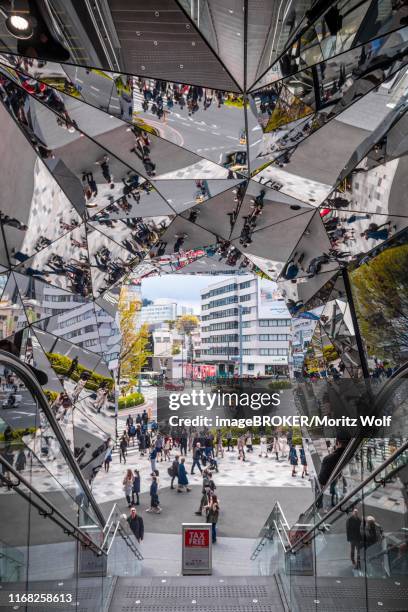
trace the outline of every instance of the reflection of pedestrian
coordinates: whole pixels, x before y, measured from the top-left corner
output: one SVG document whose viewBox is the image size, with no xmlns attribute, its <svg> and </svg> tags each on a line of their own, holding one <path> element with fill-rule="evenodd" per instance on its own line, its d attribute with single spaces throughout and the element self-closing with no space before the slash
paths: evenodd
<svg viewBox="0 0 408 612">
<path fill-rule="evenodd" d="M 346 522 L 346 532 L 347 540 L 350 544 L 350 554 L 352 565 L 358 570 L 360 566 L 360 555 L 361 529 L 361 517 L 360 519 L 358 508 L 354 508 L 351 515 Z"/>
<path fill-rule="evenodd" d="M 23 471 L 25 468 L 27 460 L 23 449 L 20 449 L 18 456 L 17 454 L 16 465 L 16 470 L 19 472 Z"/>
<path fill-rule="evenodd" d="M 105 472 L 109 472 L 110 462 L 111 464 L 112 458 L 112 450 L 110 447 L 105 454 L 104 465 Z"/>
<path fill-rule="evenodd" d="M 383 558 L 382 549 L 383 529 L 376 521 L 374 516 L 368 516 L 365 522 L 362 526 L 362 543 L 365 549 L 367 569 L 368 575 L 373 576 L 382 577 L 383 569 Z"/>
<path fill-rule="evenodd" d="M 72 361 L 66 374 L 67 378 L 71 378 L 73 374 L 77 368 L 78 364 L 78 356 L 75 356 Z"/>
</svg>

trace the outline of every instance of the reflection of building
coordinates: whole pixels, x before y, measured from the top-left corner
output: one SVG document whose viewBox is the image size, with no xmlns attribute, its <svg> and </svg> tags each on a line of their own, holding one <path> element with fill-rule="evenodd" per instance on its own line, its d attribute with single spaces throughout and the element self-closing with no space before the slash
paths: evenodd
<svg viewBox="0 0 408 612">
<path fill-rule="evenodd" d="M 102 309 L 96 307 L 91 303 L 78 304 L 77 296 L 62 291 L 55 287 L 47 286 L 44 290 L 43 305 L 48 315 L 54 317 L 49 323 L 45 322 L 44 329 L 55 335 L 92 352 L 102 352 L 107 361 L 116 358 L 119 352 L 120 340 L 119 330 L 113 319 Z"/>
<path fill-rule="evenodd" d="M 186 314 L 193 314 L 193 307 L 180 305 L 165 298 L 161 298 L 156 300 L 155 300 L 153 304 L 142 307 L 141 312 L 141 324 L 145 323 L 152 324 L 159 323 L 171 320 L 176 320 L 177 317 Z"/>
<path fill-rule="evenodd" d="M 305 313 L 304 315 L 300 315 L 292 320 L 292 354 L 294 371 L 301 372 L 303 367 L 304 360 L 307 349 L 312 339 L 318 317 L 317 314 L 314 318 L 312 313 Z M 310 315 L 310 317 L 306 317 L 306 315 Z"/>
<path fill-rule="evenodd" d="M 212 284 L 202 291 L 201 338 L 201 362 L 218 363 L 218 373 L 222 375 L 239 371 L 239 364 L 242 357 L 242 373 L 249 376 L 268 375 L 280 372 L 287 372 L 289 363 L 289 350 L 291 338 L 291 318 L 283 301 L 275 299 L 277 295 L 267 290 L 260 279 L 251 275 L 247 275 Z M 240 335 L 242 335 L 242 355 L 240 358 Z"/>
</svg>

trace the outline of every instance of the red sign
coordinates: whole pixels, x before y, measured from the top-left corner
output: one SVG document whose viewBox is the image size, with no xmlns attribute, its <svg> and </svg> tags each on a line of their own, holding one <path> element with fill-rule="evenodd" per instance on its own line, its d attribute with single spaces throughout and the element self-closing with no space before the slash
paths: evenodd
<svg viewBox="0 0 408 612">
<path fill-rule="evenodd" d="M 209 548 L 209 529 L 185 529 L 184 535 L 185 539 L 184 543 L 186 548 Z"/>
<path fill-rule="evenodd" d="M 192 366 L 192 364 L 188 363 L 185 365 L 186 377 L 190 378 L 191 377 L 196 380 L 204 380 L 208 377 L 216 377 L 216 365 L 201 364 Z"/>
</svg>

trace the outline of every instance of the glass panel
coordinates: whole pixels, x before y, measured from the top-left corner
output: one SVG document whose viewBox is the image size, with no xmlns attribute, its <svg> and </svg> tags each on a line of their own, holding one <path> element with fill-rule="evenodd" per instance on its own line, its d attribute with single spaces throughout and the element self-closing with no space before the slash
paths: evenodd
<svg viewBox="0 0 408 612">
<path fill-rule="evenodd" d="M 0 526 L 0 581 L 2 585 L 2 597 L 6 597 L 5 593 L 7 588 L 10 592 L 26 592 L 29 552 L 29 530 L 30 504 L 20 496 L 15 489 L 8 487 L 8 481 L 16 482 L 16 478 L 7 470 L 6 466 L 0 465 L 0 513 L 1 517 Z M 21 451 L 21 444 L 19 440 L 14 438 L 11 429 L 4 420 L 0 418 L 0 456 L 12 465 L 16 460 Z M 26 491 L 25 487 L 21 488 Z"/>
</svg>

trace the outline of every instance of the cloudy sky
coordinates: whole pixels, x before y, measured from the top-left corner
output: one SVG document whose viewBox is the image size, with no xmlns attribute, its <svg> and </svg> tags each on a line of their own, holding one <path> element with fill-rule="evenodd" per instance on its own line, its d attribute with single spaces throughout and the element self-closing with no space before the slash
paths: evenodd
<svg viewBox="0 0 408 612">
<path fill-rule="evenodd" d="M 142 285 L 142 297 L 154 300 L 161 298 L 167 298 L 182 305 L 193 306 L 195 313 L 200 313 L 200 291 L 210 285 L 227 279 L 231 279 L 233 275 L 206 276 L 194 275 L 183 275 L 176 274 L 172 275 L 164 275 L 160 277 L 153 277 L 143 280 Z M 272 288 L 276 287 L 275 283 L 262 281 L 262 285 L 266 284 Z"/>
</svg>

